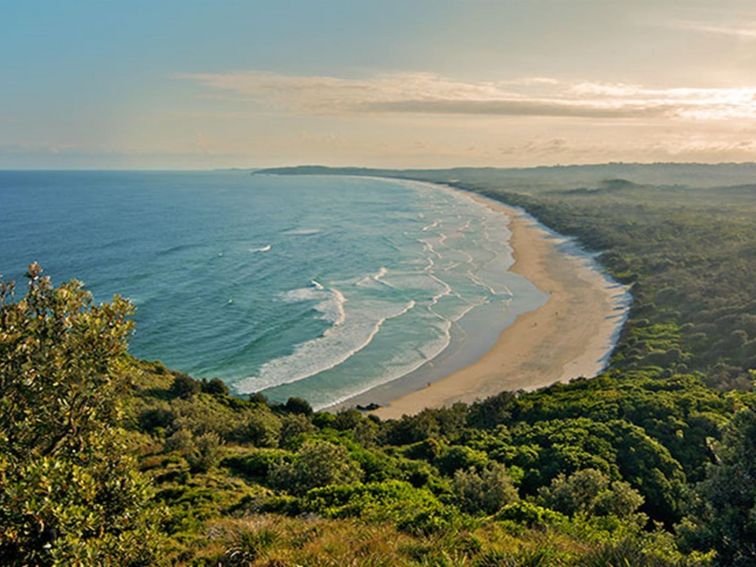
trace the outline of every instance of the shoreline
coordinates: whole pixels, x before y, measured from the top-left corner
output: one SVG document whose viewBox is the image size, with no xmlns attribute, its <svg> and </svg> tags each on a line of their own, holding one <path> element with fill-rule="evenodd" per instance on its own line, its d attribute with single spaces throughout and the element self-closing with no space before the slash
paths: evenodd
<svg viewBox="0 0 756 567">
<path fill-rule="evenodd" d="M 403 377 L 383 386 L 375 388 L 329 408 L 329 410 L 379 403 L 382 407 L 370 412 L 385 420 L 418 413 L 424 409 L 448 406 L 456 402 L 474 402 L 507 390 L 533 390 L 559 382 L 566 382 L 579 377 L 592 378 L 604 369 L 626 317 L 629 300 L 628 288 L 612 280 L 593 260 L 591 255 L 575 247 L 570 240 L 555 233 L 522 210 L 471 192 L 455 189 L 492 210 L 509 217 L 509 227 L 512 235 L 508 244 L 512 249 L 514 262 L 509 271 L 522 276 L 548 295 L 546 302 L 536 309 L 515 315 L 512 322 L 501 332 L 492 347 L 477 360 L 461 368 L 451 368 L 448 373 L 432 381 L 410 383 Z"/>
</svg>

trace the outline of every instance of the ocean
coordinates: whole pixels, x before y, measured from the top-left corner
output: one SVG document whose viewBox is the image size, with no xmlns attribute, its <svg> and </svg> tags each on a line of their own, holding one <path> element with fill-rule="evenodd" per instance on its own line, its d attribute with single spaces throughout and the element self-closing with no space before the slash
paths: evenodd
<svg viewBox="0 0 756 567">
<path fill-rule="evenodd" d="M 428 381 L 472 362 L 492 346 L 498 336 L 518 313 L 537 308 L 548 296 L 508 268 L 513 264 L 506 217 L 454 189 L 420 182 L 355 177 L 254 175 L 244 171 L 202 172 L 0 172 L 0 271 L 6 279 L 21 280 L 27 264 L 37 260 L 56 283 L 75 277 L 83 281 L 98 301 L 107 301 L 117 292 L 136 304 L 136 328 L 129 349 L 137 357 L 162 360 L 167 366 L 201 378 L 220 377 L 238 394 L 262 391 L 275 401 L 299 395 L 320 409 L 406 376 L 421 373 Z"/>
</svg>

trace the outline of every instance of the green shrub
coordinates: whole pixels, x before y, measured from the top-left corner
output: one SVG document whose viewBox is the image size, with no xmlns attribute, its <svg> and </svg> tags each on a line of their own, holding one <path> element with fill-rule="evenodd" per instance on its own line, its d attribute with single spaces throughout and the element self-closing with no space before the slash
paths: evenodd
<svg viewBox="0 0 756 567">
<path fill-rule="evenodd" d="M 281 427 L 279 441 L 279 446 L 288 449 L 295 449 L 300 446 L 307 435 L 315 431 L 315 428 L 306 416 L 299 414 L 290 414 L 283 417 L 281 421 Z"/>
<path fill-rule="evenodd" d="M 240 441 L 253 444 L 258 447 L 278 447 L 281 430 L 281 420 L 266 410 L 256 410 L 246 415 L 242 424 L 235 432 L 234 437 Z"/>
<path fill-rule="evenodd" d="M 212 395 L 223 396 L 229 395 L 229 388 L 221 379 L 217 378 L 213 378 L 209 380 L 201 380 L 201 391 Z"/>
<path fill-rule="evenodd" d="M 363 419 L 357 423 L 354 429 L 354 439 L 361 445 L 366 448 L 373 448 L 377 443 L 380 428 L 378 424 L 369 418 L 367 419 Z"/>
<path fill-rule="evenodd" d="M 335 415 L 331 413 L 327 412 L 317 412 L 310 416 L 312 424 L 317 428 L 322 430 L 327 428 L 332 427 L 335 420 Z"/>
<path fill-rule="evenodd" d="M 190 399 L 201 391 L 201 383 L 187 375 L 182 373 L 176 373 L 174 379 L 170 388 L 170 392 L 172 396 L 186 399 Z"/>
<path fill-rule="evenodd" d="M 601 472 L 591 469 L 585 469 L 576 472 L 567 477 L 562 474 L 553 479 L 549 487 L 544 487 L 539 490 L 539 498 L 541 503 L 550 508 L 568 515 L 582 514 L 591 515 L 614 515 L 618 517 L 627 517 L 635 513 L 643 503 L 643 497 L 626 482 L 618 481 L 610 482 L 609 478 Z"/>
<path fill-rule="evenodd" d="M 453 487 L 456 500 L 461 509 L 470 513 L 478 513 L 493 514 L 505 505 L 517 500 L 518 495 L 504 466 L 497 463 L 491 463 L 481 470 L 471 467 L 466 470 L 457 470 L 454 476 Z"/>
<path fill-rule="evenodd" d="M 400 419 L 391 421 L 387 423 L 383 432 L 383 443 L 395 445 L 405 445 L 414 443 L 428 439 L 436 439 L 440 437 L 440 428 L 438 422 L 434 416 L 433 411 L 425 410 L 414 416 L 404 416 Z"/>
<path fill-rule="evenodd" d="M 370 483 L 356 483 L 345 485 L 334 485 L 310 490 L 301 499 L 301 509 L 330 517 L 361 517 L 377 521 L 389 521 L 396 522 L 415 513 L 421 509 L 441 507 L 440 502 L 427 490 L 417 489 L 405 482 L 394 480 Z"/>
<path fill-rule="evenodd" d="M 160 406 L 144 410 L 139 416 L 139 425 L 142 430 L 149 432 L 153 432 L 157 429 L 162 428 L 162 429 L 167 428 L 172 424 L 175 418 L 175 414 L 166 406 Z"/>
<path fill-rule="evenodd" d="M 261 392 L 253 392 L 248 395 L 248 401 L 254 404 L 268 406 L 268 398 Z"/>
<path fill-rule="evenodd" d="M 290 462 L 282 461 L 272 467 L 269 474 L 269 480 L 271 484 L 294 494 L 303 494 L 313 488 L 325 486 L 332 484 L 346 484 L 360 479 L 362 475 L 362 469 L 350 458 L 346 449 L 342 446 L 323 441 L 311 441 L 304 444 Z"/>
<path fill-rule="evenodd" d="M 353 430 L 363 419 L 362 414 L 358 411 L 354 409 L 344 409 L 337 413 L 333 422 L 332 427 L 340 431 L 344 431 Z"/>
<path fill-rule="evenodd" d="M 167 452 L 177 452 L 182 453 L 190 450 L 193 448 L 194 436 L 190 429 L 180 428 L 173 433 L 165 442 L 164 447 Z"/>
<path fill-rule="evenodd" d="M 29 286 L 25 295 L 15 302 L 14 285 L 0 280 L 0 565 L 74 565 L 91 564 L 144 565 L 156 562 L 161 543 L 159 510 L 153 506 L 147 480 L 137 471 L 125 433 L 119 426 L 123 397 L 130 385 L 125 374 L 126 339 L 133 325 L 127 320 L 133 310 L 130 304 L 116 295 L 111 303 L 95 304 L 79 282 L 72 281 L 55 288 L 36 263 L 28 267 Z"/>
<path fill-rule="evenodd" d="M 415 487 L 421 487 L 429 484 L 433 480 L 438 478 L 438 473 L 436 469 L 427 463 L 420 461 L 405 459 L 400 459 L 398 466 L 402 472 L 402 476 Z"/>
<path fill-rule="evenodd" d="M 494 519 L 498 521 L 508 521 L 529 527 L 545 527 L 557 524 L 565 519 L 563 515 L 551 510 L 523 500 L 521 500 L 504 506 L 496 515 Z"/>
<path fill-rule="evenodd" d="M 194 438 L 192 443 L 184 449 L 183 454 L 189 465 L 192 472 L 204 473 L 217 465 L 220 461 L 223 450 L 223 444 L 221 439 L 215 432 L 208 432 Z"/>
<path fill-rule="evenodd" d="M 226 467 L 237 473 L 250 477 L 265 479 L 272 469 L 276 464 L 285 460 L 290 454 L 288 451 L 270 448 L 260 448 L 245 452 L 244 454 L 230 456 L 225 458 L 221 461 L 221 465 Z"/>
<path fill-rule="evenodd" d="M 445 449 L 445 445 L 440 440 L 433 438 L 428 439 L 404 446 L 401 452 L 406 458 L 420 460 L 433 461 L 439 457 Z"/>
<path fill-rule="evenodd" d="M 436 461 L 436 465 L 441 472 L 448 475 L 454 474 L 457 470 L 475 467 L 482 468 L 487 464 L 488 458 L 486 454 L 480 451 L 475 450 L 465 446 L 458 445 L 447 448 Z"/>
<path fill-rule="evenodd" d="M 715 446 L 717 461 L 707 468 L 706 477 L 696 488 L 696 496 L 682 531 L 685 544 L 703 551 L 713 548 L 717 552 L 719 564 L 738 567 L 756 564 L 756 412 L 747 406 L 735 414 L 726 428 L 722 442 Z"/>
<path fill-rule="evenodd" d="M 308 416 L 312 414 L 313 410 L 311 406 L 307 400 L 301 398 L 295 397 L 290 397 L 286 402 L 283 407 L 284 410 L 289 413 L 293 413 Z"/>
</svg>

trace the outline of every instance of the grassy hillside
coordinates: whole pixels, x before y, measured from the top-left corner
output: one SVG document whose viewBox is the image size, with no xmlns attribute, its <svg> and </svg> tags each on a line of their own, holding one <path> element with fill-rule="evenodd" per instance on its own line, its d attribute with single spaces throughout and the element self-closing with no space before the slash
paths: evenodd
<svg viewBox="0 0 756 567">
<path fill-rule="evenodd" d="M 305 399 L 270 405 L 261 394 L 239 400 L 219 380 L 197 381 L 155 362 L 139 361 L 126 354 L 129 306 L 117 298 L 111 306 L 95 307 L 76 283 L 54 288 L 32 265 L 29 293 L 15 295 L 6 283 L 0 292 L 0 564 L 59 564 L 332 565 L 558 565 L 602 566 L 753 565 L 756 561 L 756 398 L 754 394 L 756 199 L 752 186 L 713 188 L 649 185 L 646 180 L 614 176 L 572 185 L 525 171 L 517 188 L 501 180 L 509 174 L 490 170 L 454 170 L 453 184 L 526 208 L 550 226 L 601 252 L 601 260 L 618 279 L 633 283 L 634 307 L 609 369 L 601 376 L 528 393 L 504 393 L 471 405 L 425 411 L 417 416 L 384 422 L 357 412 L 313 413 Z M 451 172 L 423 172 L 422 178 L 449 182 Z M 604 175 L 609 165 L 574 175 Z"/>
</svg>

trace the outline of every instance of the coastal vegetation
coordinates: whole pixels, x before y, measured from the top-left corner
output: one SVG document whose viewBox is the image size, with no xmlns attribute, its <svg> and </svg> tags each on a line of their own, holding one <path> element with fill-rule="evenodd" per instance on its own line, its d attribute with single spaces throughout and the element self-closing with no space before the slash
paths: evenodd
<svg viewBox="0 0 756 567">
<path fill-rule="evenodd" d="M 271 402 L 258 392 L 245 399 L 232 395 L 221 380 L 197 380 L 154 361 L 138 360 L 127 353 L 131 306 L 119 297 L 99 306 L 77 281 L 55 287 L 36 264 L 29 266 L 26 291 L 3 282 L 0 296 L 0 564 L 100 564 L 287 565 L 744 566 L 756 564 L 756 279 L 756 189 L 752 186 L 700 188 L 621 178 L 574 180 L 567 186 L 548 175 L 507 178 L 496 170 L 401 172 L 360 170 L 369 173 L 446 182 L 526 209 L 551 228 L 579 239 L 618 280 L 632 285 L 633 306 L 608 368 L 599 376 L 528 392 L 505 392 L 487 399 L 385 421 L 359 411 L 314 412 L 305 399 Z"/>
</svg>

